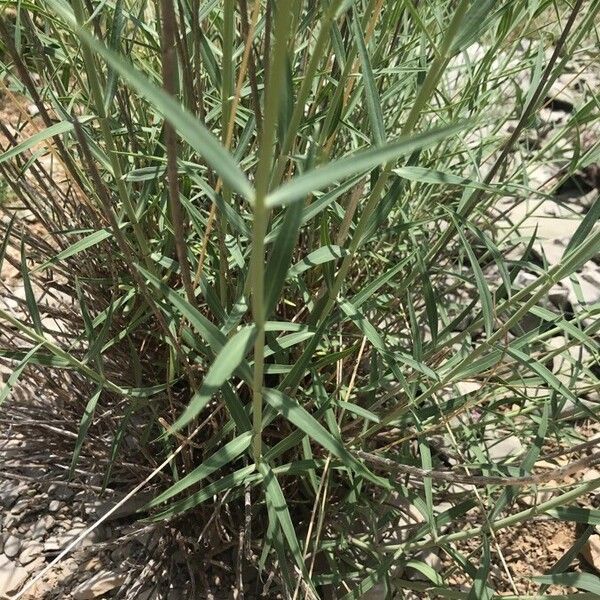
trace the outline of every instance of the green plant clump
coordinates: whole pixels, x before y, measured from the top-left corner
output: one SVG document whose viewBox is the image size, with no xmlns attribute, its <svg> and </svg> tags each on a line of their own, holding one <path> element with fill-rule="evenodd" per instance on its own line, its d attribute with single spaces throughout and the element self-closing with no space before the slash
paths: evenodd
<svg viewBox="0 0 600 600">
<path fill-rule="evenodd" d="M 598 1 L 384 0 L 160 0 L 25 0 L 1 3 L 1 64 L 5 95 L 34 113 L 20 137 L 4 126 L 0 170 L 9 190 L 0 259 L 18 269 L 24 291 L 21 300 L 0 306 L 1 354 L 13 370 L 0 395 L 3 401 L 28 373 L 41 374 L 48 404 L 59 391 L 68 419 L 68 478 L 84 485 L 94 473 L 111 489 L 149 493 L 152 499 L 139 511 L 140 523 L 163 522 L 185 539 L 208 539 L 208 551 L 231 563 L 232 587 L 243 588 L 241 563 L 261 573 L 246 597 L 315 598 L 407 597 L 494 598 L 497 531 L 539 517 L 598 523 L 598 511 L 579 512 L 571 506 L 600 486 L 597 479 L 577 483 L 558 472 L 540 478 L 536 463 L 582 441 L 573 419 L 598 419 L 586 398 L 598 392 L 598 304 L 581 302 L 556 311 L 546 301 L 558 284 L 581 291 L 578 274 L 600 251 L 597 200 L 578 223 L 556 262 L 539 252 L 538 230 L 509 218 L 506 207 L 547 203 L 570 177 L 599 161 L 599 144 L 583 142 L 584 133 L 600 123 L 599 97 L 589 87 L 548 138 L 534 142 L 554 85 L 577 64 L 584 73 L 598 68 Z M 600 581 L 590 574 L 574 577 L 561 562 L 539 581 L 541 599 L 551 583 L 565 583 L 594 598 Z M 517 437 L 524 449 L 516 458 L 494 459 L 492 444 Z M 515 502 L 540 486 L 552 487 L 550 498 L 523 510 Z M 560 166 L 547 186 L 532 184 L 532 172 L 549 165 Z M 443 572 L 425 563 L 424 551 L 435 547 L 444 554 Z M 577 459 L 582 469 L 597 459 L 593 453 Z M 463 576 L 467 588 L 453 587 L 451 576 Z M 567 375 L 556 375 L 557 360 L 563 360 Z M 475 552 L 460 543 L 479 540 Z"/>
</svg>

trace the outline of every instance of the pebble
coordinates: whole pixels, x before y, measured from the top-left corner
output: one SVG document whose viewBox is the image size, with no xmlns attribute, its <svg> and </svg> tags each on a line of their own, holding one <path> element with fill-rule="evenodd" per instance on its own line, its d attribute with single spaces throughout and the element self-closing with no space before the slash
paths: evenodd
<svg viewBox="0 0 600 600">
<path fill-rule="evenodd" d="M 44 546 L 44 552 L 55 552 L 60 551 L 61 547 L 62 547 L 57 537 L 56 536 L 52 536 L 45 541 Z"/>
<path fill-rule="evenodd" d="M 591 535 L 582 549 L 581 553 L 584 558 L 589 565 L 600 571 L 600 535 Z"/>
<path fill-rule="evenodd" d="M 58 500 L 54 500 L 50 502 L 48 509 L 51 512 L 57 512 L 61 507 L 61 502 L 58 501 Z"/>
<path fill-rule="evenodd" d="M 12 595 L 20 589 L 29 576 L 28 572 L 14 561 L 10 560 L 6 555 L 0 555 L 0 596 L 5 595 Z"/>
<path fill-rule="evenodd" d="M 30 536 L 31 539 L 41 539 L 46 533 L 52 529 L 55 523 L 55 518 L 51 515 L 43 515 L 34 525 L 31 531 Z"/>
<path fill-rule="evenodd" d="M 19 558 L 19 562 L 24 566 L 30 563 L 38 557 L 39 557 L 44 547 L 40 544 L 33 543 L 26 546 L 24 550 L 20 553 Z"/>
<path fill-rule="evenodd" d="M 22 540 L 14 535 L 10 535 L 8 539 L 5 541 L 4 548 L 4 553 L 8 558 L 12 558 L 16 557 L 19 553 L 21 548 Z"/>
<path fill-rule="evenodd" d="M 66 501 L 70 500 L 74 495 L 74 490 L 66 485 L 55 484 L 51 484 L 48 489 L 48 496 L 55 498 L 59 500 Z"/>
<path fill-rule="evenodd" d="M 90 600 L 103 595 L 113 589 L 121 586 L 125 580 L 125 575 L 109 571 L 101 571 L 93 577 L 79 585 L 72 593 L 74 600 Z"/>
<path fill-rule="evenodd" d="M 511 435 L 498 441 L 488 441 L 487 444 L 490 460 L 497 462 L 503 461 L 511 456 L 517 456 L 523 453 L 524 449 L 522 444 L 518 437 Z"/>
<path fill-rule="evenodd" d="M 18 525 L 20 521 L 19 517 L 14 515 L 10 512 L 6 517 L 3 524 L 4 529 L 8 530 L 9 531 L 14 530 Z"/>
<path fill-rule="evenodd" d="M 31 562 L 30 561 L 27 565 L 23 565 L 27 572 L 31 574 L 40 570 L 46 563 L 45 556 L 39 556 Z"/>
</svg>

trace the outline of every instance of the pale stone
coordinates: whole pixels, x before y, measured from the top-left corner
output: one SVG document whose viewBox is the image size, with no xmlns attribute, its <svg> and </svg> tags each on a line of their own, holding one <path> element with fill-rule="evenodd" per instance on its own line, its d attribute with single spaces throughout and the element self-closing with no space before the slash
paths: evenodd
<svg viewBox="0 0 600 600">
<path fill-rule="evenodd" d="M 14 561 L 10 560 L 6 555 L 0 555 L 0 595 L 7 595 L 16 593 L 22 586 L 29 576 L 28 572 Z"/>
<path fill-rule="evenodd" d="M 8 558 L 12 558 L 16 557 L 19 553 L 21 548 L 22 540 L 12 534 L 5 542 L 4 547 L 4 553 Z"/>
<path fill-rule="evenodd" d="M 74 600 L 89 600 L 101 596 L 109 591 L 122 585 L 125 580 L 125 575 L 118 573 L 106 571 L 102 571 L 93 577 L 79 585 L 72 593 Z"/>
<path fill-rule="evenodd" d="M 581 551 L 582 555 L 589 564 L 597 570 L 600 571 L 600 535 L 592 535 L 587 541 Z"/>
<path fill-rule="evenodd" d="M 518 437 L 511 435 L 502 439 L 497 442 L 488 440 L 487 445 L 490 459 L 495 462 L 501 462 L 512 456 L 517 456 L 523 453 L 524 449 L 522 444 Z"/>
<path fill-rule="evenodd" d="M 32 562 L 42 553 L 43 547 L 41 544 L 29 544 L 22 551 L 19 556 L 19 562 L 24 566 Z"/>
</svg>

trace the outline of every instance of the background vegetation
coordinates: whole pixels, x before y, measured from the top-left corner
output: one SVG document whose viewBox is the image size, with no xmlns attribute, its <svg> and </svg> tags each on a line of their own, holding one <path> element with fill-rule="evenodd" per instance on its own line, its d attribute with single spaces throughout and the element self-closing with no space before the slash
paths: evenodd
<svg viewBox="0 0 600 600">
<path fill-rule="evenodd" d="M 577 273 L 599 253 L 598 201 L 581 220 L 558 262 L 539 251 L 537 231 L 521 230 L 531 211 L 599 158 L 599 144 L 583 137 L 599 120 L 598 91 L 584 86 L 582 101 L 547 139 L 536 137 L 552 85 L 576 63 L 583 70 L 598 68 L 598 2 L 452 0 L 256 1 L 39 0 L 2 3 L 2 65 L 6 91 L 43 123 L 20 139 L 0 124 L 9 143 L 0 160 L 8 191 L 1 258 L 19 269 L 25 296 L 0 309 L 2 353 L 13 373 L 0 394 L 4 401 L 21 376 L 43 381 L 47 403 L 58 402 L 77 439 L 70 442 L 70 479 L 84 483 L 101 473 L 101 486 L 151 494 L 139 518 L 166 522 L 187 539 L 204 537 L 236 566 L 232 584 L 242 589 L 242 564 L 262 572 L 267 594 L 290 598 L 361 598 L 374 588 L 385 597 L 415 589 L 419 597 L 493 598 L 496 532 L 539 515 L 594 524 L 599 515 L 569 507 L 598 487 L 600 481 L 565 481 L 564 475 L 594 463 L 598 455 L 556 456 L 585 441 L 573 427 L 574 418 L 598 419 L 590 399 L 598 389 L 598 304 L 570 303 L 558 311 L 546 301 L 559 282 L 581 292 Z M 600 583 L 591 574 L 560 576 L 570 562 L 563 560 L 541 583 L 565 583 L 593 595 Z M 517 437 L 523 444 L 518 456 L 494 460 L 493 445 Z M 443 575 L 426 563 L 425 549 L 442 548 L 449 563 Z M 552 493 L 523 510 L 515 502 L 540 485 Z M 545 186 L 531 184 L 532 174 L 551 164 L 560 168 Z M 521 222 L 511 220 L 508 207 L 525 204 Z M 555 469 L 541 476 L 534 468 L 543 459 Z M 459 573 L 468 583 L 459 590 L 449 576 Z M 408 580 L 407 568 L 422 572 L 424 580 Z M 478 540 L 468 553 L 459 543 Z"/>
</svg>

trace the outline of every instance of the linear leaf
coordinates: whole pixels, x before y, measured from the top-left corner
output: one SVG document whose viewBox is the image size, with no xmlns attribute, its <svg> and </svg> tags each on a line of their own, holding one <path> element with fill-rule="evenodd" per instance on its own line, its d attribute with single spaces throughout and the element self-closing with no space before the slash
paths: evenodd
<svg viewBox="0 0 600 600">
<path fill-rule="evenodd" d="M 307 569 L 304 560 L 300 544 L 296 535 L 286 500 L 280 485 L 271 467 L 262 460 L 258 465 L 258 469 L 263 477 L 263 482 L 268 500 L 272 508 L 273 515 L 278 519 L 280 526 L 297 565 L 302 573 L 305 581 L 310 587 L 314 589 Z"/>
<path fill-rule="evenodd" d="M 256 329 L 254 324 L 243 328 L 234 335 L 223 347 L 217 355 L 202 383 L 201 387 L 193 396 L 185 410 L 172 426 L 174 430 L 178 430 L 185 426 L 200 413 L 214 395 L 233 374 L 243 360 L 254 337 Z"/>
<path fill-rule="evenodd" d="M 0 155 L 0 164 L 15 157 L 45 140 L 51 137 L 73 130 L 73 124 L 67 121 L 62 121 L 43 130 L 31 136 L 19 144 L 13 147 Z"/>
<path fill-rule="evenodd" d="M 268 317 L 275 307 L 286 279 L 289 275 L 291 262 L 296 245 L 303 211 L 302 203 L 296 203 L 286 210 L 282 225 L 274 242 L 266 267 L 267 278 L 265 282 L 265 291 L 266 317 Z"/>
<path fill-rule="evenodd" d="M 313 251 L 300 261 L 292 266 L 288 272 L 288 278 L 296 277 L 300 274 L 313 267 L 324 263 L 342 258 L 348 254 L 347 250 L 339 246 L 331 244 L 331 245 L 324 246 Z"/>
<path fill-rule="evenodd" d="M 183 139 L 206 160 L 230 187 L 251 202 L 255 193 L 247 178 L 231 155 L 201 122 L 181 106 L 179 102 L 151 81 L 122 56 L 107 47 L 75 22 L 71 12 L 56 0 L 47 0 L 64 18 L 70 21 L 73 29 L 85 45 L 102 57 L 106 63 L 122 76 L 125 82 L 148 100 L 175 128 Z"/>
<path fill-rule="evenodd" d="M 361 23 L 357 11 L 353 16 L 352 23 L 353 33 L 362 67 L 366 104 L 373 135 L 373 139 L 374 145 L 380 146 L 384 144 L 386 140 L 384 121 L 381 107 L 382 105 L 377 88 L 363 34 Z"/>
<path fill-rule="evenodd" d="M 293 399 L 278 390 L 272 389 L 266 389 L 264 395 L 267 402 L 278 412 L 327 450 L 340 459 L 345 466 L 350 470 L 381 486 L 387 487 L 387 482 L 374 475 L 346 449 L 341 440 L 335 438 L 311 415 Z"/>
<path fill-rule="evenodd" d="M 361 151 L 305 173 L 294 178 L 268 195 L 265 202 L 267 206 L 271 208 L 297 201 L 304 198 L 309 194 L 359 173 L 364 173 L 375 167 L 391 161 L 420 149 L 433 145 L 459 132 L 469 126 L 469 122 L 462 122 L 457 124 L 438 128 L 413 136 L 401 137 L 383 146 Z"/>
<path fill-rule="evenodd" d="M 32 272 L 45 269 L 52 265 L 97 245 L 103 241 L 112 237 L 112 232 L 106 229 L 102 229 L 91 234 L 79 240 L 40 266 L 33 269 Z"/>
<path fill-rule="evenodd" d="M 233 489 L 243 484 L 256 483 L 262 479 L 261 474 L 255 473 L 255 465 L 253 464 L 236 471 L 208 485 L 204 488 L 184 499 L 174 503 L 160 513 L 154 516 L 149 520 L 156 521 L 171 518 L 176 515 L 187 512 L 189 510 L 222 492 Z"/>
<path fill-rule="evenodd" d="M 204 479 L 225 465 L 230 463 L 237 458 L 249 447 L 252 435 L 251 432 L 245 432 L 228 443 L 204 461 L 196 468 L 165 491 L 153 499 L 146 505 L 146 509 L 154 507 L 158 505 Z"/>
<path fill-rule="evenodd" d="M 73 476 L 79 457 L 84 440 L 91 424 L 97 403 L 102 391 L 102 387 L 99 387 L 89 400 L 87 404 L 79 425 L 77 438 L 73 452 L 69 473 L 70 478 Z"/>
<path fill-rule="evenodd" d="M 485 331 L 487 336 L 491 336 L 494 326 L 494 320 L 495 318 L 491 294 L 489 288 L 478 260 L 469 242 L 463 232 L 460 225 L 455 221 L 456 228 L 463 245 L 467 253 L 472 268 L 480 298 Z"/>
<path fill-rule="evenodd" d="M 568 572 L 533 577 L 532 579 L 539 583 L 549 584 L 573 587 L 587 591 L 596 594 L 600 597 L 600 578 L 590 573 Z"/>
<path fill-rule="evenodd" d="M 21 273 L 25 295 L 25 299 L 28 307 L 28 312 L 32 320 L 35 330 L 38 334 L 43 335 L 43 328 L 37 302 L 33 289 L 30 278 L 26 260 L 25 243 L 25 238 L 22 238 L 21 249 Z"/>
</svg>

